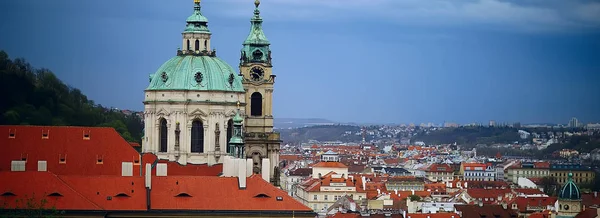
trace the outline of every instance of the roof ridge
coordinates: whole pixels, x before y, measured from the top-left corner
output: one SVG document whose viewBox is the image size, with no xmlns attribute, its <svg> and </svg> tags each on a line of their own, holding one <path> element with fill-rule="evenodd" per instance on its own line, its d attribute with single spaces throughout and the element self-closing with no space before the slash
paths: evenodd
<svg viewBox="0 0 600 218">
<path fill-rule="evenodd" d="M 78 191 L 73 188 L 69 183 L 65 181 L 59 176 L 55 174 L 51 173 L 54 177 L 55 177 L 66 186 L 81 197 L 88 201 L 90 203 L 95 206 L 99 209 L 101 209 L 105 210 L 105 208 L 101 207 L 94 202 L 89 199 Z"/>
</svg>

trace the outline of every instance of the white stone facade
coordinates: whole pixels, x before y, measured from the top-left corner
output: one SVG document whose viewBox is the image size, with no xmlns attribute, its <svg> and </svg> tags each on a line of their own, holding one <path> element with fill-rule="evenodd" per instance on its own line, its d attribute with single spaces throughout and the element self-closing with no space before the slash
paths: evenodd
<svg viewBox="0 0 600 218">
<path fill-rule="evenodd" d="M 155 153 L 159 159 L 167 159 L 171 161 L 176 161 L 184 165 L 188 163 L 193 164 L 210 164 L 223 163 L 223 158 L 226 154 L 228 142 L 227 141 L 228 121 L 233 118 L 238 108 L 237 103 L 239 99 L 240 103 L 240 113 L 244 114 L 245 93 L 210 91 L 212 92 L 192 91 L 145 91 L 145 98 L 144 120 L 145 124 L 144 135 L 142 146 L 143 152 Z M 192 153 L 191 142 L 192 121 L 199 120 L 202 122 L 204 129 L 203 153 Z M 167 123 L 167 152 L 160 152 L 160 120 L 164 118 Z M 176 145 L 176 136 L 175 131 L 177 123 L 179 123 L 180 134 L 179 135 L 179 146 L 177 150 Z M 216 133 L 217 125 L 220 131 L 218 139 L 219 149 L 216 149 L 217 139 Z"/>
</svg>

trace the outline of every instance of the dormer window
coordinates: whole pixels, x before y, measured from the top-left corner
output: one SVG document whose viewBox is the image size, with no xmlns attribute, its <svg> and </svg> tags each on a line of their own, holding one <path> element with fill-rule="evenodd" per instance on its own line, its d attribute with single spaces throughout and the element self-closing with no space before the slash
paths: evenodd
<svg viewBox="0 0 600 218">
<path fill-rule="evenodd" d="M 16 136 L 16 129 L 9 129 L 9 139 L 14 139 Z"/>
<path fill-rule="evenodd" d="M 10 192 L 5 192 L 0 196 L 8 197 L 12 196 L 16 196 L 14 193 Z"/>
<path fill-rule="evenodd" d="M 257 195 L 253 197 L 256 198 L 269 198 L 271 197 L 266 194 L 262 193 L 259 193 L 261 194 L 257 194 Z"/>
<path fill-rule="evenodd" d="M 116 195 L 114 196 L 116 197 L 130 197 L 130 196 L 124 193 L 120 193 Z"/>
<path fill-rule="evenodd" d="M 63 195 L 57 192 L 55 192 L 50 194 L 47 196 L 54 197 L 63 197 Z"/>
<path fill-rule="evenodd" d="M 183 192 L 181 193 L 180 193 L 174 197 L 193 197 L 187 193 Z"/>
<path fill-rule="evenodd" d="M 43 129 L 42 132 L 42 139 L 48 139 L 49 137 L 49 130 L 44 131 Z"/>
<path fill-rule="evenodd" d="M 83 131 L 83 140 L 90 140 L 90 131 L 89 130 L 87 131 Z"/>
<path fill-rule="evenodd" d="M 59 154 L 59 164 L 66 164 L 66 153 L 65 155 Z"/>
<path fill-rule="evenodd" d="M 96 157 L 97 161 L 97 164 L 103 164 L 103 156 L 97 155 L 97 159 Z"/>
</svg>

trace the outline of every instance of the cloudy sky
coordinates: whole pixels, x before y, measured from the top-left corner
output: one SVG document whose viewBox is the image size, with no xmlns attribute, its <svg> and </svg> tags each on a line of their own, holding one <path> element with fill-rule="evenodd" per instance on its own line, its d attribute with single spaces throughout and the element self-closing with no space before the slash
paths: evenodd
<svg viewBox="0 0 600 218">
<path fill-rule="evenodd" d="M 585 122 L 600 122 L 600 0 L 297 0 L 262 0 L 261 9 L 265 32 L 272 43 L 274 70 L 278 77 L 275 90 L 274 111 L 276 117 L 295 118 L 324 118 L 345 122 L 384 122 L 388 123 L 455 122 L 463 123 L 488 121 L 533 123 L 544 122 L 565 123 L 574 116 Z M 193 0 L 126 0 L 80 1 L 4 0 L 0 2 L 0 48 L 8 52 L 11 57 L 24 57 L 36 67 L 49 68 L 68 84 L 81 90 L 99 104 L 142 111 L 143 90 L 148 86 L 148 76 L 176 53 L 186 18 L 193 10 Z M 213 35 L 212 45 L 217 49 L 220 57 L 237 68 L 241 43 L 248 35 L 254 0 L 202 0 L 202 12 L 209 20 L 209 27 Z"/>
</svg>

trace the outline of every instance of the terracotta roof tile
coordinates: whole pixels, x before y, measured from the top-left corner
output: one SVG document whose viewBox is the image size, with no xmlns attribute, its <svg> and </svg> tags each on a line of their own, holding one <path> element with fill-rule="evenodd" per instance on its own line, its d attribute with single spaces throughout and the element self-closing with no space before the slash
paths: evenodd
<svg viewBox="0 0 600 218">
<path fill-rule="evenodd" d="M 247 188 L 243 190 L 238 189 L 238 178 L 234 177 L 215 177 L 193 176 L 179 176 L 157 177 L 152 177 L 152 185 L 151 200 L 153 209 L 171 210 L 175 209 L 182 210 L 232 210 L 255 211 L 259 210 L 268 211 L 313 211 L 291 197 L 284 191 L 273 186 L 257 175 L 247 178 Z M 176 197 L 183 193 L 192 197 Z M 280 196 L 282 200 L 277 200 Z"/>
<path fill-rule="evenodd" d="M 335 168 L 348 168 L 347 166 L 339 162 L 320 162 L 313 165 L 311 166 L 314 167 L 318 167 Z"/>
<path fill-rule="evenodd" d="M 112 128 L 94 127 L 67 127 L 45 126 L 0 126 L 0 132 L 16 131 L 15 138 L 10 138 L 6 136 L 0 137 L 0 147 L 4 151 L 0 153 L 0 171 L 11 171 L 11 161 L 26 159 L 26 171 L 38 171 L 38 161 L 46 161 L 48 171 L 58 175 L 121 175 L 122 162 L 134 162 L 140 160 L 140 154 Z M 134 165 L 134 172 L 139 171 L 139 165 Z M 42 138 L 43 133 L 48 135 L 47 139 Z M 90 136 L 88 140 L 84 135 Z"/>
</svg>

